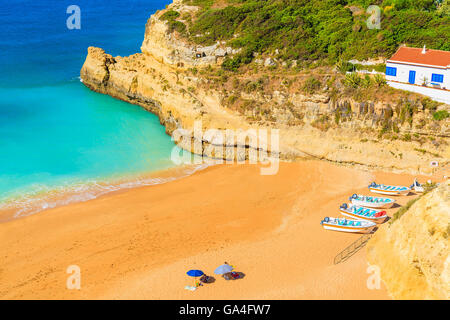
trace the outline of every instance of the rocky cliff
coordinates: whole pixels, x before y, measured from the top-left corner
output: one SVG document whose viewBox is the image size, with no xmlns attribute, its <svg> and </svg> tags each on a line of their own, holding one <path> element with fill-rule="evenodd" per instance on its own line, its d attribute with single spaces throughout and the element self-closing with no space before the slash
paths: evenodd
<svg viewBox="0 0 450 320">
<path fill-rule="evenodd" d="M 170 65 L 183 69 L 191 67 L 199 67 L 217 64 L 221 62 L 226 55 L 230 55 L 239 51 L 226 46 L 222 43 L 217 43 L 210 46 L 202 46 L 193 44 L 180 37 L 177 37 L 175 33 L 170 32 L 167 22 L 160 19 L 161 15 L 168 10 L 163 10 L 151 16 L 146 24 L 144 40 L 142 44 L 141 49 L 144 54 L 152 56 L 161 62 Z M 175 10 L 182 16 L 186 14 L 195 14 L 199 7 L 184 5 L 180 0 L 175 0 L 167 9 Z M 181 19 L 180 21 L 186 22 Z"/>
<path fill-rule="evenodd" d="M 425 195 L 411 206 L 411 208 L 398 219 L 391 224 L 387 223 L 382 226 L 368 243 L 368 259 L 371 264 L 379 266 L 382 278 L 393 298 L 398 299 L 450 299 L 450 186 L 448 181 L 442 183 L 438 188 Z"/>
<path fill-rule="evenodd" d="M 411 131 L 407 126 L 427 116 L 425 111 L 398 131 L 423 137 L 422 142 L 412 142 L 407 139 L 387 140 L 377 139 L 378 133 L 392 112 L 392 108 L 381 102 L 360 102 L 331 96 L 326 92 L 319 92 L 315 94 L 291 93 L 281 87 L 266 93 L 249 93 L 244 90 L 218 89 L 211 85 L 211 80 L 199 73 L 191 73 L 192 68 L 211 68 L 221 64 L 223 57 L 237 53 L 221 42 L 205 48 L 193 45 L 174 31 L 170 31 L 166 21 L 159 19 L 166 10 L 195 12 L 196 7 L 182 5 L 182 1 L 175 1 L 167 9 L 156 13 L 147 22 L 145 36 L 140 53 L 125 57 L 113 57 L 99 48 L 89 47 L 86 60 L 81 70 L 81 77 L 84 84 L 93 90 L 139 105 L 158 115 L 168 134 L 176 134 L 176 143 L 184 149 L 209 156 L 229 158 L 225 152 L 219 154 L 217 149 L 221 144 L 240 148 L 241 152 L 235 152 L 232 157 L 245 158 L 250 150 L 260 150 L 275 151 L 270 142 L 261 144 L 257 139 L 246 139 L 242 144 L 235 140 L 216 139 L 218 135 L 213 133 L 208 137 L 196 135 L 193 129 L 195 122 L 201 120 L 202 130 L 208 129 L 246 131 L 252 129 L 267 129 L 270 135 L 272 129 L 279 129 L 279 154 L 282 159 L 292 160 L 308 157 L 343 163 L 360 164 L 368 167 L 427 173 L 431 171 L 429 164 L 431 160 L 438 160 L 444 166 L 450 157 L 448 143 L 449 131 L 448 120 Z M 226 106 L 232 94 L 252 105 L 267 104 L 271 106 L 269 111 L 255 108 L 240 112 Z"/>
</svg>

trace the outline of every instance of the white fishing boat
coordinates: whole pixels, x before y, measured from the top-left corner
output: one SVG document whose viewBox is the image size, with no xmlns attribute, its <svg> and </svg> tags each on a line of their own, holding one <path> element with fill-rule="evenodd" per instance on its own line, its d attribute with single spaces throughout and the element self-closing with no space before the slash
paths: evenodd
<svg viewBox="0 0 450 320">
<path fill-rule="evenodd" d="M 366 233 L 371 231 L 376 225 L 376 223 L 369 221 L 355 220 L 351 220 L 344 218 L 342 219 L 326 217 L 320 222 L 324 229 L 329 230 L 345 232 L 358 233 Z"/>
<path fill-rule="evenodd" d="M 374 182 L 372 182 L 368 187 L 370 191 L 375 193 L 389 195 L 396 195 L 407 194 L 412 190 L 408 187 L 404 186 L 394 186 L 390 185 L 378 184 Z"/>
<path fill-rule="evenodd" d="M 375 209 L 366 208 L 361 206 L 357 206 L 352 204 L 343 203 L 340 207 L 340 211 L 342 215 L 352 218 L 360 220 L 364 220 L 371 221 L 377 223 L 382 223 L 387 217 L 386 211 L 382 211 Z"/>
<path fill-rule="evenodd" d="M 417 178 L 416 178 L 411 186 L 410 185 L 411 190 L 413 190 L 418 193 L 422 193 L 424 192 L 424 188 L 417 180 Z"/>
<path fill-rule="evenodd" d="M 388 198 L 378 197 L 367 196 L 361 195 L 353 194 L 349 199 L 353 205 L 362 206 L 362 207 L 379 208 L 388 208 L 392 206 L 395 202 L 396 200 Z"/>
</svg>

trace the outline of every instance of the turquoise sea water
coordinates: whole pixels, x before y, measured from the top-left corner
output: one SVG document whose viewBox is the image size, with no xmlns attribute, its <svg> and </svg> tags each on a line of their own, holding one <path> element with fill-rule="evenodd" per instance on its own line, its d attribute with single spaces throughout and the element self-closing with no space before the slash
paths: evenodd
<svg viewBox="0 0 450 320">
<path fill-rule="evenodd" d="M 170 155 L 174 144 L 165 133 L 156 116 L 136 106 L 90 91 L 79 81 L 79 71 L 85 58 L 87 46 L 92 45 L 103 47 L 108 53 L 122 56 L 138 52 L 143 39 L 146 21 L 153 12 L 164 7 L 170 0 L 144 1 L 140 0 L 118 1 L 79 0 L 75 2 L 81 8 L 81 30 L 70 30 L 66 28 L 67 7 L 73 3 L 69 1 L 41 1 L 17 0 L 3 3 L 0 12 L 0 99 L 0 209 L 13 208 L 16 215 L 27 214 L 62 203 L 88 199 L 118 188 L 118 180 L 121 186 L 132 186 L 136 184 L 159 182 L 142 178 L 150 172 L 173 167 Z"/>
</svg>

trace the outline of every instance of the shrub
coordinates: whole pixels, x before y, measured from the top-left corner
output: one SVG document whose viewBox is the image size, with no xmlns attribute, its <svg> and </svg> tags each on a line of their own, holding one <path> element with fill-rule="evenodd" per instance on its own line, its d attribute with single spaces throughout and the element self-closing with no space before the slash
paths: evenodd
<svg viewBox="0 0 450 320">
<path fill-rule="evenodd" d="M 329 121 L 329 117 L 327 115 L 323 115 L 311 123 L 312 126 L 322 131 L 327 131 L 330 127 Z"/>
<path fill-rule="evenodd" d="M 448 223 L 446 231 L 443 233 L 443 236 L 446 240 L 450 235 L 450 223 Z"/>
<path fill-rule="evenodd" d="M 239 79 L 235 78 L 234 78 L 232 82 L 233 87 L 234 89 L 238 89 L 240 87 L 240 83 Z"/>
<path fill-rule="evenodd" d="M 335 114 L 335 123 L 337 126 L 340 122 L 340 118 L 341 116 L 339 111 L 338 110 Z"/>
<path fill-rule="evenodd" d="M 445 14 L 439 1 L 427 0 L 379 0 L 371 2 L 367 0 L 273 0 L 269 1 L 253 0 L 224 0 L 219 8 L 212 8 L 213 0 L 183 0 L 188 4 L 201 7 L 190 28 L 191 40 L 199 44 L 212 44 L 217 41 L 228 40 L 233 47 L 252 48 L 252 52 L 267 53 L 280 49 L 279 58 L 283 60 L 299 60 L 299 63 L 315 61 L 325 61 L 330 64 L 334 64 L 340 60 L 356 59 L 361 60 L 372 57 L 391 56 L 402 42 L 420 48 L 425 42 L 429 48 L 445 50 L 450 50 L 448 39 L 450 32 L 450 15 Z M 361 23 L 361 16 L 353 15 L 347 5 L 358 5 L 365 8 L 370 4 L 382 4 L 386 8 L 383 18 L 383 31 L 369 30 L 365 23 Z M 241 59 L 237 65 L 247 64 L 248 59 Z M 348 66 L 342 66 L 343 72 L 349 71 Z M 177 14 L 171 12 L 172 17 Z"/>
<path fill-rule="evenodd" d="M 222 64 L 222 68 L 229 71 L 237 71 L 241 64 L 241 61 L 238 59 L 226 57 L 223 63 Z"/>
<path fill-rule="evenodd" d="M 407 142 L 411 141 L 411 135 L 409 134 L 405 134 L 402 139 L 403 141 L 407 141 Z"/>
<path fill-rule="evenodd" d="M 159 18 L 162 20 L 167 21 L 169 28 L 169 32 L 173 32 L 175 30 L 181 34 L 185 34 L 186 32 L 186 26 L 185 24 L 181 22 L 176 20 L 180 15 L 180 13 L 176 11 L 172 10 L 168 10 Z"/>
<path fill-rule="evenodd" d="M 409 102 L 407 102 L 401 107 L 399 117 L 402 124 L 406 121 L 411 122 L 412 120 L 412 118 L 417 108 Z"/>
<path fill-rule="evenodd" d="M 172 20 L 173 20 L 180 16 L 180 13 L 176 11 L 172 10 L 169 10 L 162 15 L 161 15 L 160 19 L 165 21 Z"/>
<path fill-rule="evenodd" d="M 421 100 L 421 102 L 424 108 L 429 110 L 433 112 L 435 112 L 439 104 L 438 102 L 434 101 L 430 98 L 426 97 Z"/>
<path fill-rule="evenodd" d="M 340 59 L 336 65 L 336 70 L 343 74 L 344 74 L 347 72 L 353 72 L 355 68 L 354 65 L 348 62 L 341 59 L 341 61 Z"/>
<path fill-rule="evenodd" d="M 385 85 L 386 85 L 386 80 L 384 76 L 379 74 L 375 74 L 374 78 L 373 79 L 374 82 L 376 86 L 381 87 Z"/>
<path fill-rule="evenodd" d="M 303 90 L 307 93 L 311 94 L 315 92 L 321 88 L 321 82 L 317 79 L 313 77 L 308 77 L 302 87 Z"/>
<path fill-rule="evenodd" d="M 186 32 L 186 25 L 183 23 L 179 21 L 175 20 L 168 22 L 169 28 L 169 32 L 173 32 L 174 30 L 182 34 L 185 34 Z"/>
<path fill-rule="evenodd" d="M 349 73 L 347 74 L 346 75 L 344 81 L 344 85 L 348 87 L 357 88 L 361 86 L 362 80 L 358 73 Z"/>
<path fill-rule="evenodd" d="M 361 86 L 367 88 L 371 86 L 372 82 L 372 81 L 369 75 L 367 73 L 361 80 Z"/>
<path fill-rule="evenodd" d="M 232 95 L 228 97 L 228 103 L 229 105 L 233 105 L 239 98 L 239 97 L 235 95 Z"/>
<path fill-rule="evenodd" d="M 447 110 L 441 110 L 434 113 L 433 112 L 433 116 L 434 120 L 440 121 L 445 119 L 449 117 L 450 117 L 450 115 Z"/>
</svg>

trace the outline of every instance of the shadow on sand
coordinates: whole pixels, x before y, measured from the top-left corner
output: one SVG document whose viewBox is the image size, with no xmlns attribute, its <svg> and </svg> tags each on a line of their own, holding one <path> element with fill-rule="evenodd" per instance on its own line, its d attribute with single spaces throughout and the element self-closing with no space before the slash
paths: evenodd
<svg viewBox="0 0 450 320">
<path fill-rule="evenodd" d="M 206 278 L 203 277 L 199 280 L 204 284 L 211 284 L 215 282 L 217 280 L 212 276 L 206 276 Z"/>
<path fill-rule="evenodd" d="M 401 207 L 401 205 L 397 203 L 395 203 L 390 207 L 393 208 L 397 208 Z"/>
<path fill-rule="evenodd" d="M 223 275 L 224 279 L 227 280 L 234 280 L 243 279 L 246 275 L 242 272 L 233 272 L 234 276 L 230 273 L 227 273 Z"/>
</svg>

